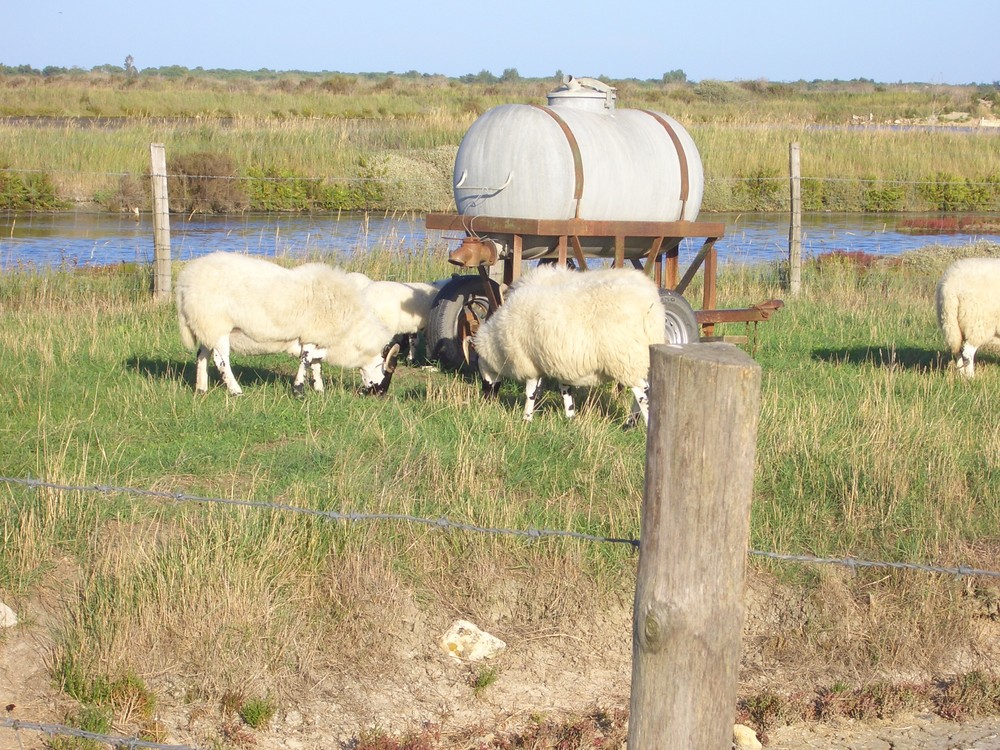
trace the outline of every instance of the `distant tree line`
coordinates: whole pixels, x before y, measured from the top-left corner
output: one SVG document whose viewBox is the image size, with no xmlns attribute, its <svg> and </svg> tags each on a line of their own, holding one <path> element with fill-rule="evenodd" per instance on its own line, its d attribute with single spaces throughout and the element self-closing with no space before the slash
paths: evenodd
<svg viewBox="0 0 1000 750">
<path fill-rule="evenodd" d="M 0 76 L 29 76 L 48 77 L 99 74 L 135 79 L 141 77 L 174 79 L 195 78 L 208 78 L 221 80 L 247 78 L 260 81 L 277 80 L 291 75 L 307 78 L 349 77 L 381 81 L 391 78 L 410 79 L 443 79 L 456 80 L 462 83 L 491 85 L 508 83 L 512 84 L 563 79 L 563 72 L 559 69 L 551 76 L 536 78 L 522 77 L 516 68 L 506 68 L 499 76 L 486 69 L 453 77 L 410 70 L 403 73 L 393 71 L 375 72 L 353 72 L 258 69 L 254 70 L 189 67 L 178 65 L 138 68 L 132 55 L 128 55 L 123 65 L 105 64 L 86 69 L 79 67 L 46 66 L 40 69 L 27 65 L 7 65 L 0 62 Z M 736 81 L 742 88 L 774 91 L 779 89 L 831 85 L 865 85 L 890 88 L 891 83 L 877 83 L 874 79 L 860 77 L 848 80 L 837 78 L 775 82 L 764 79 Z M 618 82 L 630 82 L 643 85 L 655 84 L 714 85 L 724 83 L 715 79 L 706 79 L 700 82 L 689 79 L 683 69 L 665 71 L 659 79 L 615 78 L 597 74 L 598 79 L 607 83 Z M 1000 79 L 990 82 L 962 84 L 976 88 L 980 97 L 994 101 L 1000 98 Z M 899 86 L 921 83 L 899 81 Z"/>
<path fill-rule="evenodd" d="M 264 68 L 256 70 L 226 69 L 194 67 L 171 65 L 138 69 L 132 55 L 127 55 L 124 65 L 105 64 L 86 69 L 79 67 L 46 66 L 40 69 L 27 65 L 7 65 L 0 63 L 0 76 L 36 76 L 49 78 L 59 76 L 81 76 L 89 74 L 122 75 L 128 78 L 142 77 L 160 77 L 170 79 L 197 77 L 222 79 L 249 78 L 260 80 L 276 79 L 288 75 L 323 77 L 333 75 L 344 75 L 344 73 L 328 71 L 276 70 Z M 516 68 L 507 68 L 499 76 L 486 69 L 458 76 L 457 80 L 463 83 L 488 84 L 516 83 L 543 80 L 561 81 L 564 72 L 557 70 L 552 76 L 540 78 L 523 78 Z M 389 77 L 412 79 L 438 78 L 442 76 L 410 70 L 404 73 L 398 73 L 394 71 L 349 73 L 352 77 L 380 80 Z M 683 70 L 678 69 L 664 73 L 661 79 L 648 79 L 648 83 L 687 83 L 688 79 Z M 608 82 L 613 79 L 600 74 L 599 79 Z"/>
</svg>

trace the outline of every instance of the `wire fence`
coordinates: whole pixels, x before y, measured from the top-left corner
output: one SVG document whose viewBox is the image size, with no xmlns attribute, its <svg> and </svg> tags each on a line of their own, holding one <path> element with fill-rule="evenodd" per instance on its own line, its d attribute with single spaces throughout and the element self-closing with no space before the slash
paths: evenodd
<svg viewBox="0 0 1000 750">
<path fill-rule="evenodd" d="M 0 482 L 8 486 L 19 486 L 33 490 L 129 495 L 181 503 L 201 503 L 293 513 L 320 518 L 324 520 L 350 523 L 388 521 L 404 522 L 463 532 L 511 536 L 535 540 L 550 538 L 566 538 L 592 543 L 624 544 L 638 550 L 642 540 L 628 537 L 605 536 L 565 530 L 497 528 L 456 521 L 444 517 L 430 518 L 401 513 L 343 512 L 302 507 L 256 500 L 198 496 L 185 493 L 98 484 L 78 485 L 28 478 L 0 477 Z M 1000 579 L 1000 572 L 961 565 L 956 567 L 918 563 L 868 560 L 855 558 L 820 557 L 808 554 L 789 554 L 750 549 L 748 555 L 784 562 L 826 565 L 840 565 L 852 570 L 866 568 L 917 572 L 961 577 L 976 576 Z M 3 718 L 0 722 L 0 727 L 14 731 L 22 748 L 21 731 L 42 732 L 50 737 L 63 736 L 87 740 L 118 748 L 152 748 L 158 750 L 199 750 L 191 745 L 171 745 L 129 737 L 102 734 L 66 726 Z"/>
<path fill-rule="evenodd" d="M 50 737 L 61 736 L 93 741 L 114 747 L 125 748 L 150 748 L 156 750 L 199 750 L 195 746 L 167 744 L 143 740 L 137 737 L 126 737 L 110 735 L 84 730 L 64 725 L 34 722 L 17 719 L 1 718 L 0 723 L 0 728 L 12 729 L 17 735 L 19 747 L 23 747 L 20 736 L 22 730 L 44 733 Z"/>
<path fill-rule="evenodd" d="M 273 510 L 317 517 L 330 521 L 356 522 L 395 521 L 435 527 L 441 529 L 504 536 L 511 536 L 537 540 L 548 538 L 565 538 L 594 543 L 625 544 L 639 550 L 642 540 L 629 537 L 605 536 L 565 530 L 541 529 L 518 529 L 482 526 L 466 522 L 456 521 L 444 517 L 430 518 L 401 513 L 387 513 L 345 512 L 302 507 L 256 500 L 197 496 L 186 493 L 107 485 L 77 485 L 26 478 L 0 477 L 0 482 L 35 489 L 45 489 L 64 492 L 92 492 L 102 494 L 122 494 L 182 502 L 202 503 Z M 865 568 L 913 571 L 962 577 L 967 576 L 979 576 L 1000 579 L 1000 572 L 963 565 L 954 566 L 892 561 L 877 561 L 848 557 L 821 557 L 808 554 L 791 554 L 749 549 L 748 555 L 785 562 L 826 565 L 838 565 L 854 570 Z"/>
<path fill-rule="evenodd" d="M 171 185 L 171 211 L 186 212 L 194 208 L 218 212 L 286 210 L 451 210 L 452 174 L 436 165 L 422 164 L 399 171 L 376 160 L 355 174 L 313 176 L 270 173 L 212 173 L 199 167 L 185 172 L 172 166 L 166 175 Z M 970 178 L 940 173 L 929 177 L 807 176 L 801 177 L 802 210 L 883 213 L 902 211 L 1000 212 L 1000 177 Z M 148 173 L 109 171 L 0 167 L 0 205 L 15 200 L 20 193 L 23 201 L 39 200 L 48 191 L 52 201 L 75 205 L 99 204 L 111 210 L 149 210 Z M 778 170 L 763 170 L 747 175 L 705 175 L 702 208 L 708 211 L 743 211 L 760 212 L 788 210 L 790 198 L 788 188 L 789 176 Z M 89 184 L 82 194 L 79 189 L 63 195 L 55 183 Z"/>
</svg>

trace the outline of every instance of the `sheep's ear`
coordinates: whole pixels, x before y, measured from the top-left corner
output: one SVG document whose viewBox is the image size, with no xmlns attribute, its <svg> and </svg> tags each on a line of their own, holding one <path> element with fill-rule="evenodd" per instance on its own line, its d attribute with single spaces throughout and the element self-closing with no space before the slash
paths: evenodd
<svg viewBox="0 0 1000 750">
<path fill-rule="evenodd" d="M 400 349 L 400 345 L 396 342 L 386 351 L 383 363 L 383 367 L 386 373 L 391 374 L 396 369 L 398 356 Z"/>
</svg>

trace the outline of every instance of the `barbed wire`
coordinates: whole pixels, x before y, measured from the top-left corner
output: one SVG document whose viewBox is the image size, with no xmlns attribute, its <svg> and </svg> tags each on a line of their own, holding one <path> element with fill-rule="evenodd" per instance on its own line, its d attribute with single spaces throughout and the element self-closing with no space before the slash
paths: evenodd
<svg viewBox="0 0 1000 750">
<path fill-rule="evenodd" d="M 959 576 L 980 576 L 1000 578 L 1000 572 L 974 568 L 967 566 L 949 567 L 915 563 L 878 561 L 871 561 L 854 558 L 843 558 L 821 557 L 799 554 L 790 554 L 770 552 L 750 549 L 747 554 L 755 556 L 786 562 L 794 562 L 816 564 L 831 564 L 840 565 L 851 569 L 864 568 L 874 568 L 917 571 L 928 573 Z"/>
<path fill-rule="evenodd" d="M 155 750 L 198 750 L 198 748 L 187 745 L 177 745 L 160 743 L 143 740 L 136 737 L 127 737 L 108 735 L 75 728 L 63 725 L 41 723 L 15 719 L 1 718 L 0 727 L 11 729 L 16 733 L 22 730 L 28 730 L 42 732 L 51 736 L 58 735 L 90 740 L 117 747 L 126 748 L 149 748 Z"/>
<path fill-rule="evenodd" d="M 565 530 L 537 529 L 517 529 L 482 526 L 465 522 L 454 521 L 444 517 L 430 518 L 401 513 L 346 512 L 308 508 L 255 500 L 205 497 L 183 493 L 106 485 L 74 485 L 27 478 L 0 477 L 2 483 L 37 489 L 78 492 L 95 492 L 103 494 L 125 494 L 163 499 L 179 502 L 196 502 L 282 511 L 334 520 L 351 522 L 368 521 L 393 521 L 414 523 L 439 528 L 486 534 L 512 536 L 536 540 L 548 537 L 565 538 L 588 542 L 623 544 L 639 549 L 642 540 L 628 537 L 612 537 Z M 837 565 L 853 570 L 864 568 L 875 569 L 902 570 L 960 577 L 986 577 L 1000 579 L 1000 572 L 963 565 L 956 567 L 919 563 L 868 560 L 851 557 L 822 557 L 806 554 L 796 554 L 748 549 L 748 555 L 778 561 L 808 564 Z"/>
<path fill-rule="evenodd" d="M 169 179 L 210 180 L 258 182 L 350 182 L 395 184 L 401 182 L 426 182 L 426 178 L 401 176 L 387 177 L 331 176 L 263 176 L 171 173 L 164 175 Z M 801 176 L 802 182 L 823 182 L 871 185 L 951 185 L 950 180 L 859 177 Z M 148 172 L 86 171 L 55 168 L 50 169 L 1 167 L 0 173 L 19 174 L 68 174 L 86 176 L 127 177 L 149 177 Z M 770 175 L 732 176 L 705 176 L 705 184 L 738 182 L 767 183 L 789 183 L 789 175 Z M 962 184 L 969 186 L 995 187 L 997 183 L 986 180 L 962 180 Z"/>
<path fill-rule="evenodd" d="M 481 526 L 464 522 L 454 521 L 444 517 L 430 518 L 401 513 L 345 512 L 302 507 L 255 500 L 195 496 L 184 493 L 102 485 L 77 486 L 24 478 L 0 477 L 0 483 L 17 484 L 37 489 L 51 489 L 61 491 L 86 491 L 104 494 L 121 493 L 171 500 L 178 502 L 199 502 L 284 511 L 326 519 L 352 522 L 365 521 L 398 521 L 415 523 L 440 528 L 496 535 L 516 536 L 531 539 L 550 537 L 570 538 L 582 541 L 626 544 L 638 548 L 640 541 L 630 538 L 617 538 L 564 530 L 516 529 Z"/>
<path fill-rule="evenodd" d="M 405 177 L 395 178 L 379 177 L 337 176 L 319 177 L 297 176 L 211 175 L 205 175 L 181 173 L 168 173 L 164 176 L 170 179 L 212 180 L 235 181 L 268 182 L 320 182 L 327 180 L 334 182 L 388 182 L 408 181 Z M 0 169 L 0 173 L 19 174 L 66 174 L 86 176 L 127 177 L 137 177 L 146 178 L 150 176 L 147 172 L 128 172 L 87 171 L 64 169 L 15 168 L 5 167 Z M 414 180 L 419 178 L 408 178 Z"/>
</svg>

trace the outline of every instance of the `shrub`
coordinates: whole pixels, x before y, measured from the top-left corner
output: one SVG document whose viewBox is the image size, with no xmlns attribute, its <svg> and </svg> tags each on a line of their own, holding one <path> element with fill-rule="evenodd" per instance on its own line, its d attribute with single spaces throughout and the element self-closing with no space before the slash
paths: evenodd
<svg viewBox="0 0 1000 750">
<path fill-rule="evenodd" d="M 856 180 L 835 180 L 811 178 L 802 178 L 802 205 L 804 211 L 860 211 L 860 203 L 859 198 L 860 186 Z"/>
<path fill-rule="evenodd" d="M 116 190 L 105 193 L 98 193 L 93 197 L 96 203 L 111 211 L 132 211 L 136 209 L 149 209 L 150 203 L 149 174 L 140 177 L 127 172 L 119 178 L 118 186 Z"/>
<path fill-rule="evenodd" d="M 783 197 L 787 188 L 787 183 L 784 177 L 775 169 L 760 168 L 736 183 L 734 192 L 746 209 L 753 211 L 772 211 L 781 209 L 783 205 Z"/>
<path fill-rule="evenodd" d="M 248 171 L 248 186 L 250 209 L 256 211 L 298 211 L 312 208 L 318 193 L 318 181 L 309 179 L 296 175 L 290 170 L 280 170 L 273 167 L 267 168 L 253 168 Z"/>
<path fill-rule="evenodd" d="M 741 95 L 740 90 L 733 84 L 726 82 L 715 80 L 703 80 L 694 87 L 694 92 L 701 100 L 715 104 L 721 104 L 745 98 L 745 95 Z"/>
<path fill-rule="evenodd" d="M 943 211 L 976 210 L 986 207 L 991 200 L 989 185 L 973 184 L 970 180 L 939 171 L 929 180 L 919 185 L 918 190 L 919 195 L 936 209 Z"/>
<path fill-rule="evenodd" d="M 881 182 L 873 178 L 865 178 L 862 190 L 861 207 L 864 212 L 892 212 L 901 210 L 905 196 L 905 189 L 901 184 L 894 182 Z"/>
<path fill-rule="evenodd" d="M 267 698 L 254 698 L 247 701 L 241 705 L 238 712 L 241 719 L 249 726 L 255 729 L 263 729 L 268 727 L 275 714 L 276 709 L 273 703 Z"/>
<path fill-rule="evenodd" d="M 237 178 L 235 164 L 229 156 L 210 152 L 197 152 L 173 158 L 168 169 L 168 187 L 170 210 L 184 213 L 237 212 L 245 209 L 249 206 L 242 181 Z"/>
<path fill-rule="evenodd" d="M 9 210 L 49 210 L 65 207 L 65 203 L 58 198 L 50 177 L 44 173 L 21 173 L 10 171 L 6 168 L 0 168 L 0 209 Z"/>
<path fill-rule="evenodd" d="M 356 86 L 357 80 L 353 77 L 341 74 L 336 74 L 327 78 L 320 84 L 320 88 L 324 91 L 331 94 L 340 95 L 351 93 Z"/>
</svg>

